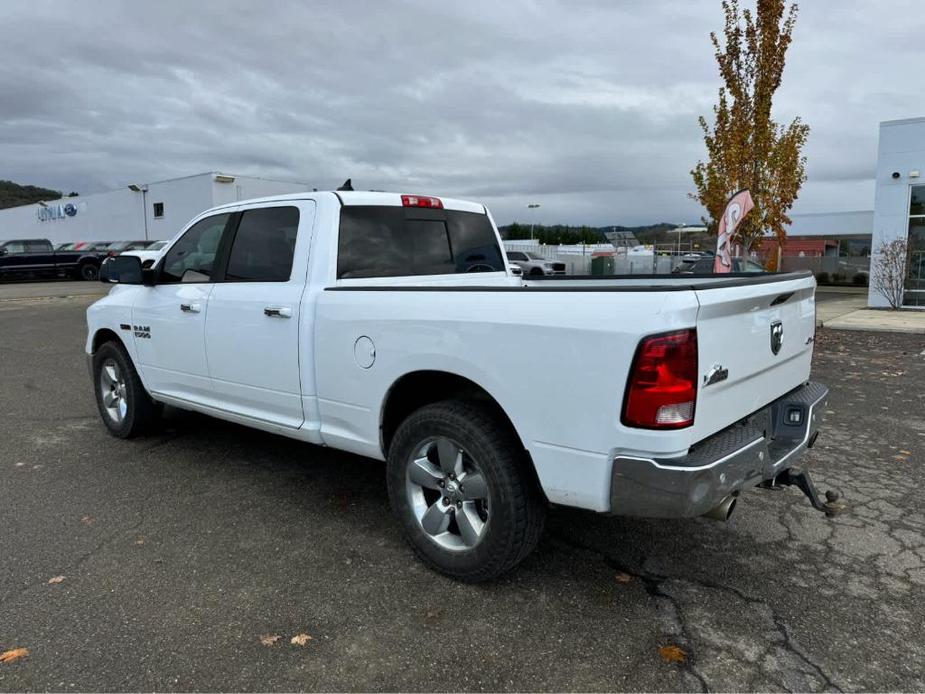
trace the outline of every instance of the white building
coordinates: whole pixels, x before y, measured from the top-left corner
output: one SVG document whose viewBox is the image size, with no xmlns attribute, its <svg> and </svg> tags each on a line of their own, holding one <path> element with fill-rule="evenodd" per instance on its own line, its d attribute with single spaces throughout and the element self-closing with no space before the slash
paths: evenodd
<svg viewBox="0 0 925 694">
<path fill-rule="evenodd" d="M 56 244 L 79 241 L 152 240 L 169 239 L 196 215 L 214 206 L 245 199 L 304 191 L 310 188 L 306 184 L 210 172 L 196 175 L 143 184 L 135 184 L 116 190 L 0 210 L 0 240 L 35 238 L 47 239 Z"/>
<path fill-rule="evenodd" d="M 881 244 L 897 239 L 907 239 L 911 269 L 905 283 L 904 306 L 925 308 L 925 178 L 925 117 L 911 119 L 887 121 L 880 124 L 873 227 L 871 270 L 873 276 L 877 271 L 878 258 L 877 251 Z M 872 281 L 868 299 L 870 307 L 886 307 L 889 302 L 874 289 Z"/>
</svg>

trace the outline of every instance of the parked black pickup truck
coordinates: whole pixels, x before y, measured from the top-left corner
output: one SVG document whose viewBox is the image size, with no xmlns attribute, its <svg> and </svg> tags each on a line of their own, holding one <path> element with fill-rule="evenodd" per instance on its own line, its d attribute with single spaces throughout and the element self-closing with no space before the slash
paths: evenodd
<svg viewBox="0 0 925 694">
<path fill-rule="evenodd" d="M 96 280 L 99 275 L 99 267 L 106 254 L 93 251 L 56 251 L 48 239 L 25 239 L 0 242 L 0 279 L 16 275 L 52 276 L 56 277 L 63 276 L 79 277 L 85 280 Z"/>
</svg>

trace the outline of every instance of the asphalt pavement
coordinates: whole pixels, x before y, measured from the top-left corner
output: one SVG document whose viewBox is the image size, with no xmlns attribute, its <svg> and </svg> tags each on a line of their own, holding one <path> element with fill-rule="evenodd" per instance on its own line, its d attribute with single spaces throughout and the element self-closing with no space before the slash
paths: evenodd
<svg viewBox="0 0 925 694">
<path fill-rule="evenodd" d="M 554 509 L 539 548 L 514 573 L 489 585 L 465 586 L 431 572 L 413 558 L 388 510 L 383 465 L 374 461 L 273 436 L 198 415 L 172 412 L 159 434 L 131 441 L 112 439 L 98 420 L 83 356 L 86 298 L 0 300 L 0 653 L 23 647 L 29 655 L 0 664 L 0 690 L 279 690 L 772 690 L 925 690 L 925 501 L 920 487 L 925 457 L 925 336 L 819 331 L 814 376 L 832 387 L 827 423 L 808 457 L 821 488 L 838 487 L 851 507 L 845 515 L 826 519 L 794 489 L 746 493 L 729 522 L 620 519 L 565 509 Z"/>
</svg>

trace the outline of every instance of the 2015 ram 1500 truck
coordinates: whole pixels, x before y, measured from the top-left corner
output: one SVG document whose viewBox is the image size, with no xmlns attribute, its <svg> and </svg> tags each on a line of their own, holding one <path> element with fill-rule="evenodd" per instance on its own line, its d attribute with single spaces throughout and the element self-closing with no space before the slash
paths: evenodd
<svg viewBox="0 0 925 694">
<path fill-rule="evenodd" d="M 817 508 L 824 509 L 808 476 L 794 466 L 803 450 L 815 443 L 828 390 L 809 380 L 815 327 L 814 280 L 810 274 L 533 279 L 512 276 L 494 222 L 483 205 L 444 198 L 371 192 L 314 192 L 229 204 L 200 214 L 173 240 L 152 269 L 142 269 L 138 258 L 123 256 L 105 262 L 100 278 L 115 284 L 108 295 L 89 307 L 86 349 L 101 418 L 113 435 L 130 438 L 151 426 L 165 403 L 320 445 L 386 460 L 389 500 L 413 549 L 431 566 L 462 580 L 486 580 L 512 567 L 533 550 L 549 503 L 630 516 L 661 517 L 728 516 L 739 494 L 756 485 L 799 484 Z"/>
</svg>

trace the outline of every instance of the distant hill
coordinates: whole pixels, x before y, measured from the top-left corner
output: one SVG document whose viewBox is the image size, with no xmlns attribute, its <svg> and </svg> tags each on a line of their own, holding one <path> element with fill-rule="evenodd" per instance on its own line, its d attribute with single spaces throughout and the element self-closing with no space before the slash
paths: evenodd
<svg viewBox="0 0 925 694">
<path fill-rule="evenodd" d="M 40 201 L 55 200 L 63 197 L 61 192 L 30 185 L 22 185 L 6 180 L 0 180 L 0 209 L 4 209 L 24 205 L 32 204 Z"/>
</svg>

